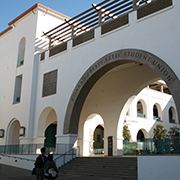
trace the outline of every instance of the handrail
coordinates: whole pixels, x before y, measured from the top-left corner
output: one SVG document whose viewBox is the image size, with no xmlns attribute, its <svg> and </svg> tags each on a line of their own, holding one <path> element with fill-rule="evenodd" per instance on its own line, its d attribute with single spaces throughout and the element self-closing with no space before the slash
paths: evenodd
<svg viewBox="0 0 180 180">
<path fill-rule="evenodd" d="M 62 157 L 64 157 L 63 160 L 63 166 L 65 163 L 65 155 L 72 151 L 72 160 L 74 155 L 75 155 L 74 152 L 75 148 L 73 148 L 69 150 L 63 154 L 55 158 L 54 160 L 56 163 L 56 160 Z M 0 153 L 0 156 L 2 156 L 10 158 L 18 159 L 22 160 L 31 161 L 35 162 L 35 160 L 25 158 L 13 156 L 9 155 L 3 154 Z M 81 147 L 77 146 L 78 149 Z"/>
<path fill-rule="evenodd" d="M 65 163 L 65 156 L 72 151 L 72 157 L 71 161 L 73 159 L 75 154 L 74 153 L 75 148 L 73 148 L 69 150 L 63 154 L 59 156 L 54 159 L 54 160 L 56 164 L 56 161 L 62 157 L 63 157 L 63 166 Z M 78 149 L 81 147 L 77 146 Z"/>
<path fill-rule="evenodd" d="M 13 156 L 2 154 L 0 154 L 0 156 L 4 156 L 10 158 L 18 159 L 23 160 L 31 161 L 35 162 L 35 160 L 24 158 Z"/>
</svg>

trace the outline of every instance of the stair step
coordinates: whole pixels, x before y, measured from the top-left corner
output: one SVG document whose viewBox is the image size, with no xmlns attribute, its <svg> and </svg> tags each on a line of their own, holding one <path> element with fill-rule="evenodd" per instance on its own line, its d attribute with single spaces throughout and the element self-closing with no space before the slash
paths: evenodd
<svg viewBox="0 0 180 180">
<path fill-rule="evenodd" d="M 62 174 L 82 175 L 93 177 L 103 177 L 116 178 L 120 180 L 122 179 L 131 180 L 137 180 L 137 158 L 135 157 L 126 157 L 116 158 L 110 157 L 112 158 L 106 157 L 78 157 L 68 163 L 60 168 L 59 173 Z"/>
</svg>

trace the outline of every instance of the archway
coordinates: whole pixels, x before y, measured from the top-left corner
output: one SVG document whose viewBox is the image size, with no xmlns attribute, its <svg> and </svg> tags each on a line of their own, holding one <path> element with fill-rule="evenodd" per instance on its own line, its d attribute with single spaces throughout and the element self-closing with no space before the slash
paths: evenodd
<svg viewBox="0 0 180 180">
<path fill-rule="evenodd" d="M 77 134 L 81 133 L 80 127 L 78 128 L 79 122 L 81 125 L 88 115 L 96 112 L 102 116 L 106 127 L 104 138 L 104 154 L 109 155 L 108 151 L 109 145 L 109 138 L 112 143 L 111 149 L 112 151 L 112 155 L 122 155 L 122 131 L 118 131 L 123 128 L 124 117 L 127 112 L 122 109 L 130 97 L 135 97 L 143 88 L 156 81 L 164 79 L 175 99 L 176 107 L 180 103 L 178 93 L 180 90 L 180 82 L 169 66 L 160 59 L 152 54 L 144 51 L 138 50 L 127 49 L 125 50 L 120 50 L 109 54 L 103 57 L 91 66 L 84 74 L 77 84 L 70 99 L 67 109 L 64 124 L 64 134 Z M 174 83 L 178 83 L 176 87 Z"/>
<path fill-rule="evenodd" d="M 15 119 L 12 119 L 8 126 L 7 130 L 6 143 L 8 145 L 19 145 L 20 141 L 19 139 L 20 133 L 19 135 L 20 127 L 20 123 L 17 119 L 13 118 Z"/>
<path fill-rule="evenodd" d="M 104 150 L 104 127 L 102 125 L 98 125 L 94 131 L 93 140 L 93 147 L 95 156 L 96 154 L 100 155 L 98 154 L 103 154 Z"/>
<path fill-rule="evenodd" d="M 137 141 L 141 141 L 140 142 L 145 138 L 144 132 L 143 134 L 142 130 L 139 130 L 137 134 Z"/>
<path fill-rule="evenodd" d="M 46 146 L 47 148 L 47 146 L 54 147 L 55 147 L 56 143 L 56 137 L 55 137 L 57 130 L 57 124 L 51 124 L 46 128 L 45 133 L 45 138 L 44 143 Z"/>
<path fill-rule="evenodd" d="M 93 156 L 96 152 L 97 146 L 95 145 L 98 145 L 94 142 L 97 142 L 97 135 L 100 135 L 100 137 L 98 136 L 100 139 L 99 138 L 100 143 L 98 144 L 99 146 L 99 148 L 101 144 L 102 146 L 104 134 L 104 124 L 103 120 L 101 116 L 97 114 L 93 114 L 89 116 L 84 123 L 83 132 L 83 156 Z M 102 149 L 101 147 L 101 151 L 102 153 Z M 103 128 L 103 133 L 102 131 Z"/>
<path fill-rule="evenodd" d="M 55 110 L 51 107 L 46 107 L 42 112 L 39 118 L 39 120 L 37 128 L 37 135 L 38 139 L 40 139 L 38 143 L 43 143 L 50 144 L 50 146 L 54 147 L 56 142 L 56 138 L 55 137 L 57 129 L 57 116 Z"/>
<path fill-rule="evenodd" d="M 145 104 L 143 100 L 139 100 L 137 103 L 137 117 L 146 118 L 146 111 L 147 109 Z"/>
<path fill-rule="evenodd" d="M 150 68 L 154 72 L 159 76 L 147 77 L 146 82 L 141 82 L 133 93 L 137 94 L 141 89 L 151 81 L 153 82 L 155 77 L 160 79 L 161 78 L 165 81 L 169 88 L 173 96 L 178 112 L 180 118 L 180 99 L 179 95 L 180 89 L 180 83 L 177 77 L 174 73 L 172 69 L 163 61 L 158 57 L 148 52 L 142 50 L 134 49 L 122 49 L 124 50 L 119 50 L 108 54 L 101 58 L 88 69 L 84 74 L 77 84 L 71 96 L 66 113 L 64 125 L 64 131 L 63 129 L 64 134 L 77 134 L 78 130 L 78 126 L 80 114 L 85 100 L 87 96 L 91 89 L 98 80 L 106 73 L 112 69 L 118 66 L 126 64 L 132 63 L 136 64 L 140 66 L 145 65 Z M 127 101 L 128 97 L 126 100 Z"/>
</svg>

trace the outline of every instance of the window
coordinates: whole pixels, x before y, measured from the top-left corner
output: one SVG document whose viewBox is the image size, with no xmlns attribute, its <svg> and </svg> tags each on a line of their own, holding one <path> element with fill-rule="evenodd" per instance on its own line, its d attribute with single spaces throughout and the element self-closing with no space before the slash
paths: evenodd
<svg viewBox="0 0 180 180">
<path fill-rule="evenodd" d="M 59 71 L 55 70 L 50 72 L 49 72 L 45 74 L 44 73 L 43 86 L 43 92 L 42 97 L 48 96 L 54 94 L 56 94 L 57 82 L 57 72 Z"/>
<path fill-rule="evenodd" d="M 160 110 L 160 105 L 159 107 L 156 103 L 153 107 L 153 119 L 159 121 L 161 121 Z"/>
<path fill-rule="evenodd" d="M 171 123 L 175 123 L 175 109 L 172 107 L 170 107 L 169 110 L 169 122 Z"/>
<path fill-rule="evenodd" d="M 22 80 L 22 75 L 18 76 L 17 75 L 15 82 L 14 97 L 13 103 L 21 102 L 20 101 L 21 92 Z"/>
<path fill-rule="evenodd" d="M 24 37 L 20 40 L 18 52 L 17 66 L 23 65 L 24 63 L 25 49 L 26 40 Z"/>
<path fill-rule="evenodd" d="M 145 107 L 144 109 L 143 105 L 141 101 L 138 101 L 137 104 L 137 117 L 146 118 L 145 111 Z"/>
<path fill-rule="evenodd" d="M 139 129 L 137 136 L 137 142 L 142 142 L 145 137 L 143 132 L 140 130 Z"/>
</svg>

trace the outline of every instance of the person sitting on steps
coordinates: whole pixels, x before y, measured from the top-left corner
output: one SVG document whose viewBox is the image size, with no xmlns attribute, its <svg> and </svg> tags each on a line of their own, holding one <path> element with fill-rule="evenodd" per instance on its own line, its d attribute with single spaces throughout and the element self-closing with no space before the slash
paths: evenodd
<svg viewBox="0 0 180 180">
<path fill-rule="evenodd" d="M 54 161 L 53 160 L 53 154 L 49 154 L 48 157 L 48 159 L 44 165 L 44 169 L 45 177 L 46 180 L 56 179 L 58 176 L 58 170 L 56 165 Z"/>
</svg>

